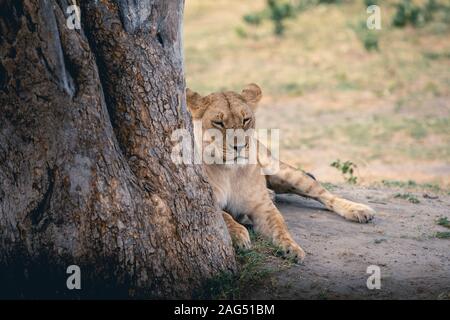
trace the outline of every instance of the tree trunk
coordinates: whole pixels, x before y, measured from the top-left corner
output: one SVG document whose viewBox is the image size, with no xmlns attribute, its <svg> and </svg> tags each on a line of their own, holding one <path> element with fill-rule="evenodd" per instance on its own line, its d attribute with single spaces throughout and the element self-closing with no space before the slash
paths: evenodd
<svg viewBox="0 0 450 320">
<path fill-rule="evenodd" d="M 81 8 L 81 30 L 72 30 L 66 26 L 68 0 L 0 0 L 0 290 L 0 296 L 13 297 L 125 297 L 129 296 L 174 298 L 191 297 L 193 292 L 204 280 L 221 272 L 235 270 L 235 261 L 230 239 L 221 216 L 214 206 L 212 192 L 199 165 L 175 165 L 170 158 L 172 148 L 171 133 L 178 128 L 192 129 L 185 102 L 181 36 L 183 0 L 125 0 L 83 1 Z M 81 290 L 68 290 L 66 267 L 77 264 L 81 270 Z"/>
</svg>

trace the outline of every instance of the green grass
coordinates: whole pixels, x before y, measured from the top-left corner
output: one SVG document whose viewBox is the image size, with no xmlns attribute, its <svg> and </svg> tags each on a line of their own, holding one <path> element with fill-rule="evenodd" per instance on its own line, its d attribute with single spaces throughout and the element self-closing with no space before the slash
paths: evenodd
<svg viewBox="0 0 450 320">
<path fill-rule="evenodd" d="M 268 264 L 270 257 L 281 257 L 282 250 L 271 242 L 264 239 L 252 231 L 249 231 L 252 242 L 252 249 L 248 250 L 236 250 L 236 258 L 238 263 L 239 269 L 237 273 L 227 272 L 222 273 L 217 276 L 210 279 L 205 283 L 195 295 L 195 299 L 240 299 L 245 298 L 249 291 L 253 288 L 270 284 L 268 280 L 272 274 L 284 268 L 292 266 L 294 262 L 288 259 L 283 259 L 274 264 Z"/>
<path fill-rule="evenodd" d="M 440 217 L 436 222 L 437 225 L 450 229 L 450 222 L 448 218 L 446 217 Z M 437 238 L 442 239 L 450 239 L 450 231 L 438 231 L 440 232 L 436 232 L 434 236 Z"/>
<path fill-rule="evenodd" d="M 418 190 L 427 190 L 435 192 L 441 192 L 442 188 L 437 184 L 429 183 L 418 183 L 413 180 L 404 181 L 392 180 L 382 180 L 382 184 L 387 187 L 402 188 Z"/>
<path fill-rule="evenodd" d="M 402 199 L 407 200 L 412 203 L 415 204 L 421 203 L 420 202 L 420 200 L 414 195 L 410 193 L 398 193 L 393 197 Z"/>
<path fill-rule="evenodd" d="M 444 232 L 436 232 L 435 237 L 441 239 L 450 239 L 450 232 L 446 231 Z"/>
<path fill-rule="evenodd" d="M 329 191 L 333 191 L 337 189 L 338 187 L 337 185 L 332 183 L 326 182 L 322 182 L 321 184 L 325 189 Z"/>
<path fill-rule="evenodd" d="M 316 299 L 319 300 L 328 300 L 329 298 L 329 293 L 327 289 L 323 289 L 322 291 L 317 294 Z"/>
<path fill-rule="evenodd" d="M 377 30 L 371 30 L 367 28 L 366 24 L 366 20 L 362 20 L 355 24 L 350 26 L 360 40 L 364 47 L 368 52 L 373 51 L 378 51 L 380 50 L 379 45 L 379 38 L 380 32 Z"/>
<path fill-rule="evenodd" d="M 268 276 L 272 273 L 271 269 L 264 266 L 265 256 L 262 254 L 251 250 L 244 252 L 242 251 L 237 253 L 237 260 L 239 264 L 239 269 L 238 273 L 226 272 L 208 280 L 202 289 L 197 298 L 202 299 L 240 299 L 245 292 L 247 290 L 257 285 Z"/>
<path fill-rule="evenodd" d="M 447 217 L 442 217 L 438 219 L 437 224 L 444 227 L 449 228 L 450 228 L 450 222 Z"/>
</svg>

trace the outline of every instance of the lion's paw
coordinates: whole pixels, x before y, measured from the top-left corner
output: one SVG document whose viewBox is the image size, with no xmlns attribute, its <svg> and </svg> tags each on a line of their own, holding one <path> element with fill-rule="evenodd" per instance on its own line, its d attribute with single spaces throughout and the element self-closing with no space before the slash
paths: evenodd
<svg viewBox="0 0 450 320">
<path fill-rule="evenodd" d="M 366 223 L 372 220 L 375 214 L 375 210 L 366 205 L 345 200 L 342 200 L 346 202 L 342 208 L 340 213 L 345 219 L 361 223 Z"/>
<path fill-rule="evenodd" d="M 238 249 L 243 250 L 241 249 L 247 250 L 251 248 L 251 243 L 250 236 L 248 231 L 244 226 L 240 225 L 238 226 L 234 226 L 230 231 L 232 239 L 233 245 Z"/>
<path fill-rule="evenodd" d="M 295 262 L 299 262 L 303 260 L 304 259 L 306 254 L 302 248 L 292 240 L 288 240 L 290 241 L 286 241 L 280 245 L 281 248 L 283 252 L 283 257 L 294 260 Z"/>
</svg>

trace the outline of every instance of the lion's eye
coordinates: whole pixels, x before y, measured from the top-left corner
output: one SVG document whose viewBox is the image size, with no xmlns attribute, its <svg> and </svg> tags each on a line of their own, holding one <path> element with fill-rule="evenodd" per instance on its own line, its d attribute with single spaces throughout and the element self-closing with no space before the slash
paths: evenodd
<svg viewBox="0 0 450 320">
<path fill-rule="evenodd" d="M 212 125 L 219 128 L 224 128 L 224 123 L 221 121 L 212 121 Z"/>
<path fill-rule="evenodd" d="M 243 121 L 244 126 L 246 126 L 249 122 L 250 124 L 251 118 L 245 118 Z"/>
</svg>

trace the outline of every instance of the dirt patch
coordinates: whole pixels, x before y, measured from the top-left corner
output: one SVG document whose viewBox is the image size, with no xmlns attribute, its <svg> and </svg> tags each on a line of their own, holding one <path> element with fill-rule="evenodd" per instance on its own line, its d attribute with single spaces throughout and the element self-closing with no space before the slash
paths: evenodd
<svg viewBox="0 0 450 320">
<path fill-rule="evenodd" d="M 450 216 L 450 197 L 446 195 L 414 194 L 420 203 L 412 203 L 406 199 L 396 197 L 398 190 L 374 188 L 367 189 L 339 186 L 334 192 L 349 199 L 370 204 L 377 212 L 376 218 L 369 224 L 360 224 L 349 222 L 326 210 L 317 202 L 294 195 L 284 195 L 277 197 L 277 205 L 282 212 L 295 239 L 308 253 L 302 265 L 292 265 L 275 271 L 263 283 L 248 294 L 247 298 L 282 299 L 450 299 L 450 239 L 438 239 L 435 234 L 449 230 L 437 224 L 438 218 Z M 368 290 L 366 283 L 369 276 L 366 272 L 369 265 L 379 266 L 381 273 L 381 290 Z M 267 264 L 277 270 L 278 259 L 268 259 Z"/>
</svg>

